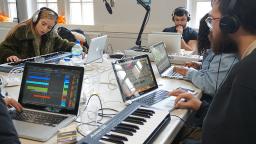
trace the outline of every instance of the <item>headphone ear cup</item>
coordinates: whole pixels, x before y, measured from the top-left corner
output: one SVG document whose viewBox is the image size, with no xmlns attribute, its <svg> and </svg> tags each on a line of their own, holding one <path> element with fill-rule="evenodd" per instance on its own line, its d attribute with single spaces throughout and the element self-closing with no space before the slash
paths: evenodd
<svg viewBox="0 0 256 144">
<path fill-rule="evenodd" d="M 188 12 L 187 21 L 188 23 L 191 19 L 190 14 Z"/>
<path fill-rule="evenodd" d="M 40 10 L 38 10 L 33 14 L 32 18 L 32 22 L 35 23 L 37 22 L 39 16 Z"/>
<path fill-rule="evenodd" d="M 232 15 L 226 15 L 228 16 L 223 16 L 220 20 L 220 25 L 219 23 L 220 28 L 223 33 L 232 33 L 236 32 L 239 28 L 240 26 L 240 22 L 238 18 L 236 17 L 238 16 Z"/>
</svg>

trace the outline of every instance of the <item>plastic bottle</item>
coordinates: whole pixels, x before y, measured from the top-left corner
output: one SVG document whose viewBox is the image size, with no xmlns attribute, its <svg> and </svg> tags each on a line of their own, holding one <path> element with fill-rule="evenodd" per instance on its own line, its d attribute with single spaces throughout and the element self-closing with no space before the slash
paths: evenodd
<svg viewBox="0 0 256 144">
<path fill-rule="evenodd" d="M 80 42 L 81 41 L 77 40 L 75 45 L 72 47 L 72 52 L 71 50 L 72 54 L 72 60 L 71 58 L 73 65 L 78 66 L 79 66 L 83 65 L 83 61 L 82 57 L 83 49 L 80 44 Z"/>
</svg>

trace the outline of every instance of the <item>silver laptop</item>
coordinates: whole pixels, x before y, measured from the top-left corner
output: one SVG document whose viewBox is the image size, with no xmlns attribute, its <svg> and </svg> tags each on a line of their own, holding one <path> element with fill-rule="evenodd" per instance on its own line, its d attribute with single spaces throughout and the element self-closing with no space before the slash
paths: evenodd
<svg viewBox="0 0 256 144">
<path fill-rule="evenodd" d="M 180 74 L 177 73 L 173 71 L 173 67 L 169 60 L 166 50 L 166 47 L 164 42 L 160 42 L 155 44 L 154 44 L 150 46 L 150 49 L 155 61 L 156 66 L 161 77 L 175 78 L 179 79 L 183 79 L 184 77 Z"/>
<path fill-rule="evenodd" d="M 113 69 L 119 86 L 123 101 L 127 104 L 131 104 L 133 102 L 137 102 L 143 105 L 155 107 L 161 109 L 168 110 L 172 110 L 174 106 L 174 98 L 169 96 L 167 91 L 158 89 L 158 86 L 151 66 L 148 55 L 140 55 L 142 56 L 138 56 L 130 58 L 118 60 L 117 61 L 112 63 Z"/>
<path fill-rule="evenodd" d="M 34 140 L 42 141 L 46 141 L 54 135 L 61 128 L 71 123 L 76 117 L 78 110 L 84 72 L 84 67 L 79 67 L 60 65 L 47 64 L 35 63 L 26 63 L 23 74 L 19 97 L 18 101 L 24 108 L 23 112 L 19 113 L 17 112 L 11 114 L 13 121 L 19 137 L 26 138 Z"/>
<path fill-rule="evenodd" d="M 104 35 L 104 36 L 93 38 L 90 43 L 89 48 L 88 54 L 86 60 L 85 64 L 86 63 L 87 64 L 95 61 L 102 58 L 104 49 L 106 45 L 107 39 L 107 35 Z"/>
<path fill-rule="evenodd" d="M 154 32 L 149 34 L 148 35 L 148 46 L 150 46 L 156 43 L 162 42 L 163 41 L 165 43 L 167 52 L 169 54 L 180 53 L 181 51 L 181 35 L 177 33 L 167 32 Z"/>
</svg>

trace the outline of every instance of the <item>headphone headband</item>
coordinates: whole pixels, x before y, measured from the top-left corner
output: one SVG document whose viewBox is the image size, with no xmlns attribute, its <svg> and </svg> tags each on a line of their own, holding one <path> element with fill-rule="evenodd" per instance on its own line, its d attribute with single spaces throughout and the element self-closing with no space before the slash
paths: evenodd
<svg viewBox="0 0 256 144">
<path fill-rule="evenodd" d="M 230 0 L 227 10 L 227 11 L 224 15 L 220 20 L 220 25 L 219 23 L 220 28 L 223 33 L 233 33 L 237 31 L 239 29 L 240 25 L 240 21 L 238 17 L 233 13 L 235 6 L 237 2 L 237 0 Z"/>
<path fill-rule="evenodd" d="M 34 22 L 36 24 L 38 22 L 43 11 L 49 11 L 50 13 L 48 14 L 52 14 L 53 17 L 55 21 L 55 25 L 56 23 L 57 25 L 58 15 L 55 11 L 51 9 L 46 7 L 43 7 L 41 8 L 34 13 L 32 17 L 33 24 Z"/>
<path fill-rule="evenodd" d="M 190 21 L 191 18 L 189 13 L 187 9 L 184 7 L 177 7 L 177 9 L 176 7 L 172 13 L 172 19 L 174 22 L 174 16 L 178 14 L 176 13 L 185 13 L 183 14 L 187 16 L 187 21 Z"/>
</svg>

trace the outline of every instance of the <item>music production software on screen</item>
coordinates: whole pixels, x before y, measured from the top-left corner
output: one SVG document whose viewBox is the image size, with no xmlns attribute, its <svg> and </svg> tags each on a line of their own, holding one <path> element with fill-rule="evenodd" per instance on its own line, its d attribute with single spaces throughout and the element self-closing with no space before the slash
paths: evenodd
<svg viewBox="0 0 256 144">
<path fill-rule="evenodd" d="M 155 85 L 151 71 L 148 63 L 146 58 L 144 59 L 136 60 L 129 62 L 121 64 L 121 66 L 123 70 L 119 70 L 117 73 L 122 89 L 128 99 L 130 99 L 132 95 L 133 96 L 145 90 L 155 86 Z"/>
<path fill-rule="evenodd" d="M 68 72 L 63 70 L 62 71 L 49 69 L 42 69 L 38 70 L 37 68 L 31 68 L 28 72 L 24 89 L 23 98 L 23 103 L 31 103 L 46 106 L 56 107 L 59 108 L 74 109 L 76 100 L 76 94 L 78 82 L 79 75 L 76 71 L 72 72 Z"/>
</svg>

